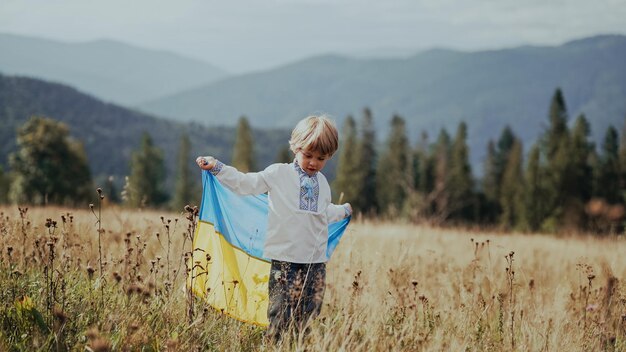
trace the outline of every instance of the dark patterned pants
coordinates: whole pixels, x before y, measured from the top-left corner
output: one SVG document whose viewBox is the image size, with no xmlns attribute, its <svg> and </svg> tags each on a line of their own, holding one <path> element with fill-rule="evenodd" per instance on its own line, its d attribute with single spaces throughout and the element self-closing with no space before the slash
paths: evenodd
<svg viewBox="0 0 626 352">
<path fill-rule="evenodd" d="M 268 334 L 277 339 L 291 324 L 300 333 L 306 326 L 307 322 L 318 315 L 321 309 L 325 289 L 326 263 L 301 264 L 272 260 L 269 281 L 269 297 L 268 316 L 270 324 Z"/>
</svg>

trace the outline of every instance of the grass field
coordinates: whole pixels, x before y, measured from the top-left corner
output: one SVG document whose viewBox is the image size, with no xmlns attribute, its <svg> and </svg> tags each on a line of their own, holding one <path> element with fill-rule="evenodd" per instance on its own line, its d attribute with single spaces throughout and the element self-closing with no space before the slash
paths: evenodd
<svg viewBox="0 0 626 352">
<path fill-rule="evenodd" d="M 102 231 L 99 242 L 96 204 L 94 212 L 51 207 L 30 209 L 22 214 L 14 207 L 0 208 L 0 300 L 0 350 L 153 351 L 257 350 L 358 351 L 384 350 L 429 351 L 626 351 L 626 239 L 622 236 L 607 238 L 490 233 L 421 227 L 415 225 L 353 221 L 328 266 L 327 287 L 322 314 L 312 325 L 311 333 L 305 338 L 288 338 L 276 345 L 265 342 L 262 329 L 240 323 L 216 313 L 199 299 L 193 300 L 192 315 L 184 288 L 185 276 L 183 253 L 191 249 L 186 215 L 105 207 L 101 216 Z"/>
</svg>

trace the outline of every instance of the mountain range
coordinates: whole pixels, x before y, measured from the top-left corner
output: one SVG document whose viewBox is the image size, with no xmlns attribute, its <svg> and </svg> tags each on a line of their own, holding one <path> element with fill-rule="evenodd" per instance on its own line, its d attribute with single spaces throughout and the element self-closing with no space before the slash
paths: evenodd
<svg viewBox="0 0 626 352">
<path fill-rule="evenodd" d="M 468 124 L 468 139 L 474 171 L 479 173 L 488 140 L 497 138 L 504 127 L 508 124 L 528 148 L 546 128 L 550 101 L 557 87 L 563 90 L 571 121 L 582 112 L 590 120 L 593 138 L 600 142 L 609 124 L 621 129 L 626 112 L 626 35 L 604 35 L 580 39 L 557 46 L 527 46 L 497 50 L 466 52 L 444 49 L 425 50 L 413 55 L 394 58 L 379 55 L 375 58 L 322 55 L 264 71 L 231 75 L 207 63 L 166 52 L 144 49 L 108 40 L 74 44 L 0 33 L 0 73 L 26 76 L 64 83 L 60 85 L 4 75 L 5 86 L 1 89 L 34 89 L 44 96 L 33 96 L 33 92 L 19 91 L 26 96 L 18 109 L 0 117 L 4 126 L 8 115 L 23 120 L 30 113 L 46 114 L 62 120 L 70 119 L 73 125 L 79 123 L 105 126 L 109 123 L 117 128 L 106 130 L 109 136 L 150 128 L 152 123 L 172 132 L 183 131 L 221 131 L 230 136 L 238 118 L 245 114 L 256 129 L 278 128 L 282 136 L 301 118 L 312 113 L 327 112 L 341 124 L 345 117 L 351 114 L 358 118 L 362 109 L 367 106 L 372 110 L 378 131 L 378 142 L 385 140 L 391 115 L 398 114 L 406 119 L 408 132 L 414 143 L 424 130 L 433 142 L 440 129 L 445 128 L 452 134 L 461 120 Z M 124 165 L 115 163 L 114 170 L 101 170 L 105 173 L 123 174 Z M 130 146 L 120 145 L 127 155 L 138 139 L 134 132 Z M 174 151 L 173 137 L 163 134 L 155 140 L 167 140 Z M 77 94 L 77 100 L 61 98 Z M 15 101 L 0 102 L 15 107 Z M 272 160 L 268 151 L 263 160 Z M 9 142 L 3 138 L 4 151 Z"/>
<path fill-rule="evenodd" d="M 7 75 L 22 75 L 66 84 L 106 101 L 132 106 L 150 100 L 207 84 L 225 77 L 229 74 L 221 69 L 202 61 L 185 57 L 169 52 L 142 48 L 111 40 L 102 40 L 80 43 L 69 43 L 31 37 L 0 33 L 0 73 Z"/>
<path fill-rule="evenodd" d="M 619 35 L 602 35 L 573 41 L 554 47 L 527 46 L 498 50 L 467 52 L 439 49 L 427 50 L 406 58 L 392 59 L 360 59 L 334 55 L 319 56 L 266 71 L 236 76 L 140 105 L 141 110 L 179 120 L 191 120 L 216 125 L 232 125 L 239 115 L 248 115 L 254 127 L 275 126 L 288 128 L 307 114 L 326 111 L 339 120 L 368 106 L 373 112 L 379 129 L 383 134 L 393 114 L 398 114 L 406 119 L 409 132 L 414 141 L 425 130 L 433 139 L 442 127 L 452 133 L 461 120 L 469 125 L 468 143 L 476 163 L 486 151 L 487 140 L 496 138 L 507 124 L 529 147 L 545 128 L 550 101 L 556 89 L 561 88 L 565 97 L 571 120 L 583 112 L 591 122 L 592 134 L 596 140 L 601 139 L 610 124 L 621 128 L 626 112 L 626 37 Z"/>
</svg>

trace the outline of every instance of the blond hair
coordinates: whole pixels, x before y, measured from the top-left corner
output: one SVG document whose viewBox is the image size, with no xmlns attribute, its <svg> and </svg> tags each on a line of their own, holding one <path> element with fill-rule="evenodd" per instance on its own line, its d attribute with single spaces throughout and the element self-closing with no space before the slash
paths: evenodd
<svg viewBox="0 0 626 352">
<path fill-rule="evenodd" d="M 325 115 L 316 116 L 314 115 L 305 118 L 298 122 L 291 135 L 291 138 L 289 142 L 291 151 L 295 154 L 302 150 L 319 152 L 330 157 L 335 153 L 338 148 L 338 132 L 336 127 L 332 120 Z"/>
</svg>

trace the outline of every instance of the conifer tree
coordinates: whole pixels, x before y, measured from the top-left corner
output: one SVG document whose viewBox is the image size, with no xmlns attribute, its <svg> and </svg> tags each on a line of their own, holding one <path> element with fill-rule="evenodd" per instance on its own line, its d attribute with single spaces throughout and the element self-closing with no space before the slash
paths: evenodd
<svg viewBox="0 0 626 352">
<path fill-rule="evenodd" d="M 523 167 L 523 150 L 521 140 L 515 139 L 512 147 L 507 158 L 507 163 L 502 176 L 500 195 L 500 204 L 502 211 L 500 215 L 500 225 L 508 229 L 517 227 L 521 228 L 525 227 L 524 220 L 524 190 Z"/>
<path fill-rule="evenodd" d="M 362 213 L 367 214 L 376 213 L 379 209 L 378 201 L 377 176 L 377 169 L 378 159 L 376 149 L 376 136 L 372 113 L 367 107 L 363 111 L 361 127 L 361 136 L 358 140 L 358 146 L 355 157 L 358 160 L 359 170 L 354 177 L 354 182 L 361 185 L 361 189 L 355 200 L 351 203 L 356 209 L 360 209 Z"/>
<path fill-rule="evenodd" d="M 235 144 L 233 152 L 232 165 L 240 171 L 245 173 L 256 170 L 254 151 L 254 145 L 251 127 L 250 126 L 246 117 L 242 115 L 238 122 L 237 132 Z"/>
<path fill-rule="evenodd" d="M 407 194 L 406 190 L 411 180 L 409 169 L 409 144 L 405 128 L 405 122 L 403 118 L 395 114 L 391 121 L 391 128 L 387 142 L 386 149 L 381 160 L 378 164 L 377 176 L 378 192 L 378 203 L 382 212 L 392 216 L 397 215 L 402 208 Z"/>
<path fill-rule="evenodd" d="M 191 179 L 190 162 L 191 158 L 190 149 L 191 148 L 189 138 L 187 134 L 183 134 L 181 137 L 177 161 L 178 165 L 174 196 L 172 202 L 172 209 L 178 212 L 182 212 L 185 206 L 185 205 L 193 203 L 197 201 L 193 191 L 193 184 Z"/>
<path fill-rule="evenodd" d="M 570 151 L 571 143 L 571 139 L 567 125 L 567 112 L 564 99 L 560 90 L 561 89 L 557 89 L 552 99 L 549 112 L 550 125 L 544 136 L 543 142 L 546 160 L 545 171 L 545 175 L 547 184 L 544 190 L 548 215 L 542 225 L 543 229 L 547 231 L 553 232 L 559 229 L 563 223 L 563 218 L 575 205 L 572 204 L 573 199 L 568 195 L 573 192 L 576 185 L 574 184 L 573 159 Z"/>
<path fill-rule="evenodd" d="M 344 196 L 342 202 L 352 202 L 357 199 L 363 187 L 359 179 L 355 177 L 359 171 L 358 161 L 356 157 L 357 142 L 356 128 L 356 124 L 352 116 L 348 116 L 345 121 L 341 136 L 342 140 L 340 144 L 339 151 L 338 165 L 336 174 L 336 178 L 333 185 L 335 195 L 338 196 L 343 192 Z M 360 210 L 354 204 L 354 210 Z"/>
<path fill-rule="evenodd" d="M 500 195 L 500 190 L 503 176 L 509 162 L 509 155 L 517 139 L 513 132 L 511 128 L 507 125 L 503 130 L 497 143 L 497 149 L 495 157 L 495 166 L 496 180 L 497 180 L 495 192 L 498 199 Z"/>
<path fill-rule="evenodd" d="M 548 163 L 552 163 L 555 158 L 558 151 L 562 145 L 562 140 L 567 137 L 568 133 L 567 126 L 567 111 L 564 99 L 560 88 L 557 88 L 552 99 L 549 110 L 549 121 L 550 125 L 545 137 L 545 150 Z"/>
<path fill-rule="evenodd" d="M 420 140 L 414 152 L 414 161 L 413 165 L 414 179 L 414 185 L 415 189 L 425 196 L 431 192 L 432 192 L 434 186 L 433 159 L 429 152 L 428 132 L 423 131 L 421 135 Z"/>
<path fill-rule="evenodd" d="M 594 144 L 588 140 L 591 132 L 589 123 L 584 115 L 580 115 L 576 121 L 572 133 L 572 142 L 570 151 L 572 158 L 572 177 L 575 187 L 571 187 L 570 200 L 571 207 L 569 217 L 570 219 L 566 221 L 579 228 L 584 228 L 587 222 L 584 207 L 591 198 L 593 186 L 593 171 L 590 162 L 592 154 L 595 149 Z"/>
<path fill-rule="evenodd" d="M 450 195 L 447 186 L 449 184 L 450 170 L 450 137 L 448 133 L 445 129 L 442 129 L 435 145 L 433 155 L 433 167 L 434 173 L 433 196 L 429 197 L 433 200 L 433 210 L 437 220 L 442 221 L 448 218 L 451 211 L 449 204 L 449 199 Z"/>
<path fill-rule="evenodd" d="M 499 218 L 502 208 L 500 203 L 501 197 L 500 192 L 502 185 L 502 180 L 504 173 L 509 161 L 509 155 L 516 140 L 516 138 L 511 128 L 507 125 L 503 130 L 496 144 L 492 142 L 488 145 L 488 154 L 485 167 L 485 172 L 483 182 L 483 188 L 487 204 L 485 206 L 487 213 L 486 218 L 493 220 Z"/>
<path fill-rule="evenodd" d="M 153 144 L 152 139 L 149 134 L 144 132 L 141 143 L 140 149 L 132 153 L 130 168 L 131 172 L 128 183 L 128 188 L 129 196 L 128 200 L 131 207 L 137 207 L 158 206 L 163 204 L 167 199 L 167 194 L 164 189 L 165 173 L 163 154 L 161 150 Z"/>
<path fill-rule="evenodd" d="M 450 219 L 468 221 L 474 218 L 474 212 L 475 201 L 473 191 L 473 182 L 469 160 L 469 150 L 466 142 L 467 136 L 467 126 L 465 122 L 461 122 L 458 127 L 451 149 L 449 173 L 449 177 L 447 177 L 446 187 L 449 194 Z"/>
<path fill-rule="evenodd" d="M 47 204 L 75 204 L 82 201 L 87 201 L 93 192 L 93 186 L 85 152 L 82 144 L 70 139 L 68 126 L 63 123 L 48 118 L 38 117 L 33 117 L 19 129 L 17 139 L 18 151 L 10 156 L 10 162 L 15 178 L 11 185 L 10 196 L 12 201 L 16 203 Z"/>
<path fill-rule="evenodd" d="M 618 152 L 619 146 L 618 134 L 616 130 L 613 126 L 609 126 L 605 135 L 598 164 L 598 176 L 597 188 L 595 191 L 595 195 L 603 199 L 610 204 L 621 202 L 622 198 L 620 193 L 619 177 L 620 173 Z"/>
</svg>

